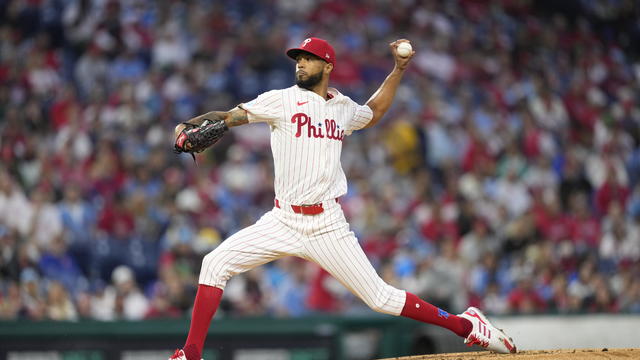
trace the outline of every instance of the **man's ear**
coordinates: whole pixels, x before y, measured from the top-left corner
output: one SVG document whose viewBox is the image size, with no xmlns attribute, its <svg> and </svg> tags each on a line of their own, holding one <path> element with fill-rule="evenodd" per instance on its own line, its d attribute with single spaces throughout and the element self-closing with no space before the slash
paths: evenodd
<svg viewBox="0 0 640 360">
<path fill-rule="evenodd" d="M 332 65 L 334 64 L 328 63 L 324 65 L 324 71 L 326 74 L 330 74 L 332 71 L 334 66 Z"/>
</svg>

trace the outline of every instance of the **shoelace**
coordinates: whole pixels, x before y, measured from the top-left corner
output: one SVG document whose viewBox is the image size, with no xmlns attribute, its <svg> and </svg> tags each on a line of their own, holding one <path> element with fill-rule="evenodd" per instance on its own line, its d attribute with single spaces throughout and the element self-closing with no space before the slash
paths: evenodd
<svg viewBox="0 0 640 360">
<path fill-rule="evenodd" d="M 180 349 L 176 349 L 178 350 L 175 350 L 174 354 L 170 357 L 170 360 L 173 359 L 178 359 L 180 356 Z"/>
<path fill-rule="evenodd" d="M 484 348 L 486 348 L 490 345 L 489 344 L 488 340 L 482 340 L 472 334 L 473 335 L 469 335 L 466 342 L 469 347 L 475 344 L 476 344 Z"/>
</svg>

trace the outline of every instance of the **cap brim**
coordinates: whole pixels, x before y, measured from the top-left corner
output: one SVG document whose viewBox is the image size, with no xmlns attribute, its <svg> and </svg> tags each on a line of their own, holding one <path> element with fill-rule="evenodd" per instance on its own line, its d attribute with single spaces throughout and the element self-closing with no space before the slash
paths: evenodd
<svg viewBox="0 0 640 360">
<path fill-rule="evenodd" d="M 297 56 L 303 50 L 296 48 L 291 48 L 286 51 L 286 55 L 292 59 L 294 59 L 295 60 Z"/>
<path fill-rule="evenodd" d="M 286 51 L 286 55 L 292 59 L 296 61 L 296 57 L 301 53 L 306 53 L 318 58 L 326 62 L 326 60 L 311 52 L 298 48 L 291 48 Z"/>
</svg>

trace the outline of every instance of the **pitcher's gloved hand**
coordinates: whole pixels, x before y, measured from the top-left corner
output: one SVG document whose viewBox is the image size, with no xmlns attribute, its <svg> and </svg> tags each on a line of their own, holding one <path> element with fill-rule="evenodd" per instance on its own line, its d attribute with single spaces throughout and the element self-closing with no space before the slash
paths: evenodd
<svg viewBox="0 0 640 360">
<path fill-rule="evenodd" d="M 207 119 L 199 126 L 188 123 L 183 123 L 186 127 L 180 132 L 175 141 L 174 146 L 174 153 L 180 153 L 185 152 L 194 155 L 194 153 L 200 153 L 220 140 L 224 133 L 228 128 L 224 120 L 220 120 L 212 121 Z"/>
</svg>

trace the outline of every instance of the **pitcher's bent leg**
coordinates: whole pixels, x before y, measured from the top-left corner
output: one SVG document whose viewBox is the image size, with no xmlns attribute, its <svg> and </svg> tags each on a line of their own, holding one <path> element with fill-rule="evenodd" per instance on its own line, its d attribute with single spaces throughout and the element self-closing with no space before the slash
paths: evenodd
<svg viewBox="0 0 640 360">
<path fill-rule="evenodd" d="M 199 283 L 224 289 L 228 280 L 234 275 L 248 271 L 255 267 L 288 255 L 293 255 L 297 253 L 299 246 L 297 241 L 295 241 L 296 235 L 281 222 L 274 218 L 272 212 L 268 212 L 255 224 L 240 231 L 225 240 L 215 249 L 204 257 L 199 278 Z"/>
<path fill-rule="evenodd" d="M 194 359 L 199 360 L 208 331 L 210 323 L 219 305 L 223 290 L 227 282 L 233 275 L 247 271 L 257 266 L 284 256 L 298 252 L 298 247 L 295 234 L 269 212 L 262 217 L 257 223 L 236 233 L 221 244 L 204 258 L 200 274 L 199 284 L 193 309 L 189 333 L 182 351 L 189 360 Z"/>
</svg>

